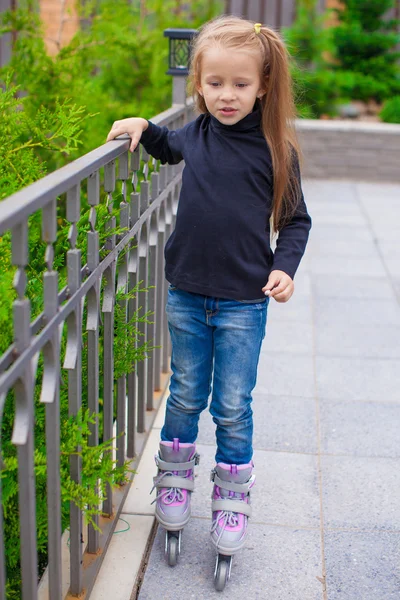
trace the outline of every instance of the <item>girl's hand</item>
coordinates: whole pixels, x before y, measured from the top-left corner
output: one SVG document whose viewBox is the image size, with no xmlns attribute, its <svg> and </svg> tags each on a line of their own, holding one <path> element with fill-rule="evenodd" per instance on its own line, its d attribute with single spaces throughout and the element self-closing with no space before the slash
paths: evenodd
<svg viewBox="0 0 400 600">
<path fill-rule="evenodd" d="M 273 270 L 270 274 L 267 284 L 262 289 L 265 295 L 271 298 L 272 297 L 278 302 L 287 302 L 290 298 L 294 291 L 294 284 L 292 278 L 284 272 L 279 270 Z"/>
<path fill-rule="evenodd" d="M 131 138 L 130 151 L 133 152 L 140 140 L 142 134 L 148 127 L 148 120 L 138 117 L 134 117 L 132 118 L 127 118 L 119 121 L 115 121 L 107 137 L 107 142 L 115 138 L 120 135 L 124 134 L 128 134 Z"/>
</svg>

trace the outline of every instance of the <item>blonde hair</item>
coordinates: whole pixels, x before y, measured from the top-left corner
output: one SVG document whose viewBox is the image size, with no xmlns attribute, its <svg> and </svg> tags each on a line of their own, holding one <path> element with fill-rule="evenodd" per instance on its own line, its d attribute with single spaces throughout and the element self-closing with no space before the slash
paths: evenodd
<svg viewBox="0 0 400 600">
<path fill-rule="evenodd" d="M 208 113 L 204 99 L 197 91 L 201 77 L 201 61 L 204 52 L 212 46 L 221 47 L 225 49 L 239 49 L 252 52 L 261 58 L 261 85 L 266 94 L 259 100 L 262 114 L 261 128 L 270 150 L 272 159 L 274 188 L 273 199 L 273 227 L 276 232 L 290 219 L 299 201 L 301 192 L 295 157 L 295 152 L 300 158 L 300 149 L 294 127 L 296 112 L 292 89 L 292 82 L 289 70 L 289 55 L 279 34 L 265 26 L 258 27 L 256 32 L 255 23 L 235 16 L 224 15 L 211 20 L 202 26 L 192 42 L 190 70 L 188 84 L 188 92 L 193 96 L 197 113 Z"/>
</svg>

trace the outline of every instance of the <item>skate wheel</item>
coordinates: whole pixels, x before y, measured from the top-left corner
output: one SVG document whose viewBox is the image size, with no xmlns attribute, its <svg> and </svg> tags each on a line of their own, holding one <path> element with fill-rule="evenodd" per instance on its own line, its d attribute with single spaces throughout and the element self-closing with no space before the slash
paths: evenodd
<svg viewBox="0 0 400 600">
<path fill-rule="evenodd" d="M 214 578 L 215 587 L 217 591 L 223 591 L 225 587 L 227 581 L 229 577 L 230 565 L 228 561 L 224 559 L 220 559 L 218 556 L 217 560 L 217 564 L 215 573 Z"/>
<path fill-rule="evenodd" d="M 172 567 L 176 565 L 178 560 L 179 552 L 179 547 L 178 538 L 172 535 L 168 537 L 167 550 L 167 559 L 168 565 Z"/>
</svg>

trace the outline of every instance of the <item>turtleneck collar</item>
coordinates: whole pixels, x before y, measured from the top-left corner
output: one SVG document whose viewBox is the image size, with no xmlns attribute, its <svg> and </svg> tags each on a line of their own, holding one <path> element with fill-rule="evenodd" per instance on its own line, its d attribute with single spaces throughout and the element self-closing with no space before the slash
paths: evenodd
<svg viewBox="0 0 400 600">
<path fill-rule="evenodd" d="M 261 111 L 259 106 L 255 106 L 254 110 L 245 117 L 236 123 L 231 125 L 225 124 L 220 122 L 215 116 L 210 113 L 210 121 L 213 128 L 225 131 L 248 131 L 256 128 L 260 128 L 261 120 Z"/>
</svg>

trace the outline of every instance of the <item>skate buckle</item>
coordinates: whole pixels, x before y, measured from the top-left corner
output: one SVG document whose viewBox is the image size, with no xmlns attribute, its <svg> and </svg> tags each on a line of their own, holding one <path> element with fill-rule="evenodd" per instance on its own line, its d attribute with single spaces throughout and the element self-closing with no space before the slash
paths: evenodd
<svg viewBox="0 0 400 600">
<path fill-rule="evenodd" d="M 216 473 L 216 470 L 213 468 L 210 473 L 210 482 L 214 482 Z"/>
<path fill-rule="evenodd" d="M 200 454 L 198 454 L 196 453 L 194 457 L 195 462 L 195 466 L 198 466 L 200 463 Z"/>
</svg>

